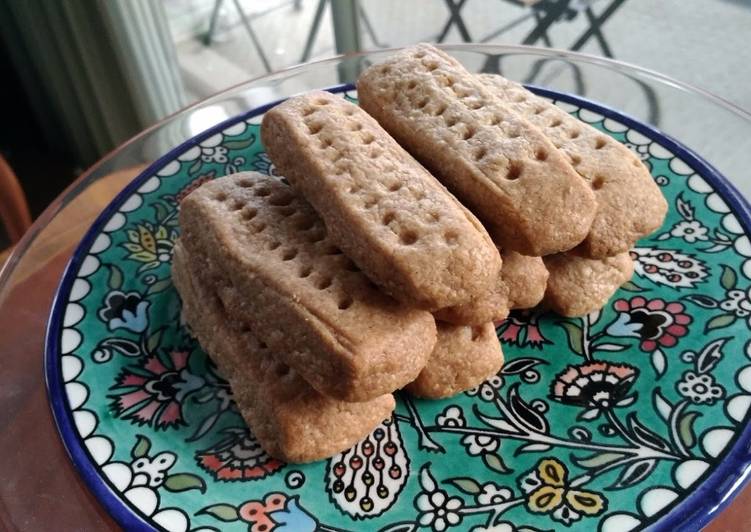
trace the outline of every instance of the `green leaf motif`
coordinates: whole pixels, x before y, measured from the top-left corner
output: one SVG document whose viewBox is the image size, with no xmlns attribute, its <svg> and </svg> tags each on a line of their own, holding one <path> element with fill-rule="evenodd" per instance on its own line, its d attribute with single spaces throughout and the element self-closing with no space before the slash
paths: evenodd
<svg viewBox="0 0 751 532">
<path fill-rule="evenodd" d="M 151 445 L 150 440 L 146 437 L 142 435 L 137 435 L 137 439 L 135 444 L 131 451 L 131 456 L 135 459 L 137 459 L 148 455 Z"/>
<path fill-rule="evenodd" d="M 730 290 L 735 288 L 737 281 L 737 275 L 734 270 L 730 267 L 726 265 L 722 265 L 722 273 L 720 281 L 722 286 L 725 290 Z"/>
<path fill-rule="evenodd" d="M 707 322 L 705 329 L 705 333 L 715 329 L 723 328 L 727 327 L 731 325 L 735 322 L 737 318 L 734 314 L 721 314 L 716 316 Z"/>
<path fill-rule="evenodd" d="M 634 293 L 642 292 L 645 290 L 632 281 L 628 281 L 622 285 L 621 284 L 620 289 L 630 292 L 636 292 Z"/>
<path fill-rule="evenodd" d="M 686 448 L 693 447 L 696 443 L 696 437 L 693 428 L 693 424 L 696 418 L 701 416 L 701 412 L 692 411 L 684 413 L 678 421 L 678 434 L 681 441 Z"/>
<path fill-rule="evenodd" d="M 159 347 L 161 339 L 162 334 L 165 329 L 159 329 L 154 332 L 148 337 L 146 346 L 147 348 L 147 352 L 151 353 L 155 351 Z"/>
<path fill-rule="evenodd" d="M 581 467 L 589 469 L 598 468 L 617 461 L 625 457 L 623 454 L 611 452 L 601 452 L 582 458 L 572 456 L 572 460 Z"/>
<path fill-rule="evenodd" d="M 580 356 L 584 356 L 583 340 L 584 342 L 582 328 L 573 323 L 566 321 L 562 321 L 558 324 L 565 329 L 567 334 L 569 345 L 572 351 Z"/>
<path fill-rule="evenodd" d="M 206 507 L 196 512 L 196 515 L 206 514 L 214 517 L 222 521 L 229 522 L 236 521 L 240 518 L 237 510 L 234 506 L 227 504 L 221 503 Z"/>
<path fill-rule="evenodd" d="M 656 410 L 665 421 L 668 421 L 672 412 L 673 408 L 669 402 L 662 394 L 660 388 L 655 388 L 653 395 L 653 402 Z"/>
<path fill-rule="evenodd" d="M 224 142 L 222 145 L 229 150 L 241 150 L 248 147 L 255 141 L 255 137 L 251 136 L 250 138 L 242 140 L 232 140 Z"/>
<path fill-rule="evenodd" d="M 163 484 L 166 489 L 173 492 L 181 492 L 193 489 L 197 489 L 202 493 L 206 491 L 206 486 L 203 480 L 199 477 L 195 475 L 187 473 L 179 473 L 177 474 L 169 475 L 165 480 L 164 484 Z"/>
<path fill-rule="evenodd" d="M 117 290 L 121 288 L 123 283 L 123 274 L 121 270 L 116 266 L 111 264 L 108 265 L 110 272 L 108 280 L 108 286 L 113 290 Z"/>
<path fill-rule="evenodd" d="M 165 278 L 157 281 L 148 287 L 147 291 L 147 295 L 152 295 L 163 291 L 171 286 L 172 282 L 171 278 Z"/>
<path fill-rule="evenodd" d="M 192 175 L 196 173 L 201 169 L 202 165 L 202 160 L 199 158 L 192 164 L 188 170 L 188 173 Z"/>
<path fill-rule="evenodd" d="M 476 494 L 481 491 L 481 487 L 473 478 L 467 478 L 459 477 L 445 480 L 444 483 L 450 484 L 456 487 L 463 492 L 469 494 Z"/>
<path fill-rule="evenodd" d="M 505 464 L 499 456 L 495 454 L 487 454 L 482 457 L 484 462 L 489 468 L 501 473 L 507 473 L 512 472 Z"/>
</svg>

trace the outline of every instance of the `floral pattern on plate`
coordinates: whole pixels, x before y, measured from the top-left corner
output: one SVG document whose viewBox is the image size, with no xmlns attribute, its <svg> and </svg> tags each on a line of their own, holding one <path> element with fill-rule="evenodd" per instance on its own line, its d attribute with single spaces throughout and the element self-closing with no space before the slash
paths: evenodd
<svg viewBox="0 0 751 532">
<path fill-rule="evenodd" d="M 226 382 L 181 322 L 180 301 L 170 281 L 171 252 L 178 234 L 177 211 L 180 200 L 205 181 L 239 170 L 275 171 L 259 140 L 259 115 L 251 113 L 178 149 L 120 196 L 84 241 L 64 280 L 51 322 L 48 358 L 52 405 L 73 427 L 61 430 L 67 446 L 83 450 L 78 466 L 94 473 L 88 482 L 109 487 L 98 495 L 127 513 L 118 517 L 126 525 L 142 524 L 173 531 L 244 530 L 252 531 L 379 530 L 386 532 L 465 530 L 534 531 L 559 529 L 616 531 L 647 527 L 675 508 L 720 464 L 731 443 L 746 426 L 751 399 L 751 245 L 741 215 L 730 208 L 711 175 L 700 175 L 695 168 L 668 149 L 659 135 L 626 124 L 614 113 L 602 113 L 585 101 L 563 96 L 559 105 L 630 147 L 648 166 L 672 206 L 663 228 L 632 250 L 637 272 L 603 309 L 578 320 L 535 311 L 517 312 L 496 327 L 508 361 L 500 373 L 475 389 L 443 401 L 424 401 L 400 396 L 395 414 L 355 447 L 328 460 L 306 465 L 286 465 L 265 454 L 239 415 Z"/>
</svg>

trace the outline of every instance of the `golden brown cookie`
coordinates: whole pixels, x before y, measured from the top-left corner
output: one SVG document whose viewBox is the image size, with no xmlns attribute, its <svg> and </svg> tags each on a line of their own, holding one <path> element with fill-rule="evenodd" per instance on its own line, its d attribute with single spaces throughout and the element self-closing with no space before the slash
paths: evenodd
<svg viewBox="0 0 751 532">
<path fill-rule="evenodd" d="M 580 256 L 574 253 L 567 253 L 548 256 L 543 259 L 549 275 L 543 303 L 544 306 L 563 316 L 570 317 L 579 317 L 602 308 L 619 287 L 633 276 L 634 263 L 627 251 L 616 256 L 603 259 L 593 259 Z"/>
<path fill-rule="evenodd" d="M 481 326 L 458 326 L 437 322 L 438 340 L 427 364 L 415 381 L 407 385 L 405 389 L 415 396 L 435 399 L 448 397 L 477 386 L 500 370 L 504 360 L 500 344 L 493 323 L 487 323 Z"/>
<path fill-rule="evenodd" d="M 647 169 L 637 156 L 622 144 L 591 126 L 578 120 L 557 106 L 527 90 L 522 86 L 497 75 L 482 74 L 478 77 L 488 87 L 503 98 L 511 108 L 540 129 L 571 162 L 575 169 L 593 190 L 597 201 L 597 212 L 588 235 L 579 248 L 586 254 L 596 259 L 628 251 L 638 239 L 651 233 L 662 225 L 667 211 L 667 202 Z"/>
<path fill-rule="evenodd" d="M 432 313 L 437 320 L 456 325 L 483 325 L 487 323 L 505 319 L 508 315 L 509 311 L 508 289 L 500 273 L 494 287 L 467 303 L 441 309 Z"/>
<path fill-rule="evenodd" d="M 323 459 L 349 448 L 375 428 L 382 420 L 389 417 L 395 405 L 393 395 L 385 394 L 367 402 L 353 403 L 336 400 L 318 393 L 295 371 L 282 362 L 254 334 L 241 313 L 236 314 L 239 294 L 233 290 L 226 290 L 227 284 L 209 276 L 199 260 L 188 256 L 179 241 L 174 250 L 173 265 L 173 281 L 182 299 L 184 317 L 199 341 L 217 365 L 221 373 L 230 383 L 235 401 L 240 411 L 264 450 L 270 455 L 286 462 L 298 463 Z"/>
<path fill-rule="evenodd" d="M 277 178 L 255 173 L 240 173 L 206 183 L 184 198 L 180 211 L 181 241 L 191 256 L 204 257 L 212 270 L 219 271 L 243 299 L 242 311 L 254 327 L 254 333 L 319 392 L 345 401 L 367 401 L 399 388 L 414 379 L 425 364 L 435 342 L 435 323 L 430 313 L 405 306 L 378 291 L 370 282 L 327 236 L 324 225 L 308 203 L 297 196 L 289 186 Z"/>
<path fill-rule="evenodd" d="M 262 137 L 269 156 L 279 170 L 312 205 L 323 219 L 331 239 L 377 284 L 395 298 L 431 310 L 466 302 L 488 289 L 493 283 L 501 265 L 500 258 L 484 228 L 446 189 L 401 147 L 362 109 L 338 96 L 325 92 L 314 92 L 287 100 L 265 114 L 262 126 Z"/>
<path fill-rule="evenodd" d="M 401 144 L 430 170 L 466 205 L 482 220 L 496 243 L 504 249 L 512 249 L 528 255 L 539 256 L 568 250 L 579 244 L 589 232 L 595 209 L 594 194 L 576 173 L 569 162 L 540 130 L 519 115 L 453 58 L 432 46 L 421 44 L 398 52 L 383 63 L 368 68 L 360 77 L 357 84 L 360 105 L 369 113 Z"/>
<path fill-rule="evenodd" d="M 508 290 L 508 309 L 528 309 L 536 306 L 543 299 L 548 279 L 548 272 L 541 257 L 533 257 L 522 255 L 513 251 L 502 251 L 503 265 L 501 277 Z"/>
</svg>

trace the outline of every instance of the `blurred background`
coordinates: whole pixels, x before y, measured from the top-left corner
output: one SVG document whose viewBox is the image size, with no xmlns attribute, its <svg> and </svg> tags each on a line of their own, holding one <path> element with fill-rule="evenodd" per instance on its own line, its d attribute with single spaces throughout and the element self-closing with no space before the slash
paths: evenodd
<svg viewBox="0 0 751 532">
<path fill-rule="evenodd" d="M 751 0 L 64 0 L 0 0 L 0 89 L 3 126 L 0 130 L 0 153 L 9 166 L 0 166 L 0 213 L 4 216 L 0 238 L 0 251 L 16 241 L 27 225 L 87 167 L 124 141 L 185 106 L 247 80 L 301 63 L 353 51 L 401 46 L 416 42 L 525 44 L 580 51 L 636 64 L 706 89 L 742 108 L 751 109 Z M 576 90 L 576 73 L 547 66 L 525 73 L 519 80 L 543 85 L 557 76 L 573 76 L 572 85 Z M 195 134 L 223 117 L 196 117 Z"/>
</svg>

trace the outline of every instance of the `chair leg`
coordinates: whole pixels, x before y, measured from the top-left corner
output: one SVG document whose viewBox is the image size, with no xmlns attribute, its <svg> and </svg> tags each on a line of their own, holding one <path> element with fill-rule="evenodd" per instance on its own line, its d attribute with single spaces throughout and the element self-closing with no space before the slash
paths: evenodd
<svg viewBox="0 0 751 532">
<path fill-rule="evenodd" d="M 364 9 L 362 2 L 357 2 L 357 8 L 359 16 L 362 21 L 364 26 L 374 45 L 379 48 L 384 48 L 388 47 L 388 44 L 380 42 L 377 37 L 374 29 L 367 14 Z"/>
<path fill-rule="evenodd" d="M 239 1 L 240 0 L 234 0 L 234 3 L 239 14 L 242 22 L 252 41 L 267 72 L 271 73 L 271 67 L 264 52 L 261 44 L 252 28 L 252 27 Z"/>
<path fill-rule="evenodd" d="M 326 6 L 327 0 L 319 0 L 309 34 L 308 35 L 303 53 L 300 62 L 303 63 L 308 61 L 312 52 L 313 45 L 321 24 L 322 17 Z"/>
<path fill-rule="evenodd" d="M 216 0 L 213 8 L 208 31 L 205 35 L 203 41 L 206 46 L 210 46 L 215 32 L 219 13 L 224 0 Z"/>
</svg>

